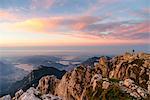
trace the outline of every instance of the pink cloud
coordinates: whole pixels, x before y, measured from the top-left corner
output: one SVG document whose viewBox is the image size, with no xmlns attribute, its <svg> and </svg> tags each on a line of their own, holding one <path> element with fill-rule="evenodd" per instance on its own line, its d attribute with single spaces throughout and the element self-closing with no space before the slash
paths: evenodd
<svg viewBox="0 0 150 100">
<path fill-rule="evenodd" d="M 70 23 L 67 25 L 74 30 L 75 30 L 79 31 L 80 29 L 80 31 L 84 29 L 89 25 L 93 24 L 101 20 L 101 18 L 89 16 L 78 16 L 80 17 L 75 17 L 71 19 L 70 18 Z"/>
<path fill-rule="evenodd" d="M 144 7 L 143 12 L 149 14 L 150 12 L 150 8 L 145 8 Z"/>
<path fill-rule="evenodd" d="M 149 24 L 150 26 L 149 22 L 145 21 L 147 22 L 143 22 L 131 25 L 127 26 L 116 27 L 116 28 L 111 30 L 113 30 L 113 33 L 109 35 L 113 37 L 126 38 L 134 39 L 134 37 L 139 38 L 139 39 L 145 37 L 150 38 L 148 37 L 147 37 L 150 32 L 150 29 Z M 141 38 L 142 34 L 144 34 L 143 37 L 142 36 Z M 144 36 L 145 35 L 147 36 Z"/>
<path fill-rule="evenodd" d="M 19 19 L 19 16 L 15 14 L 5 10 L 0 10 L 0 20 L 5 21 L 3 20 L 12 21 L 17 20 L 18 17 Z"/>
<path fill-rule="evenodd" d="M 103 18 L 101 17 L 87 16 L 55 16 L 55 17 L 35 18 L 24 20 L 19 22 L 0 24 L 0 29 L 5 31 L 9 28 L 11 31 L 12 32 L 22 32 L 35 33 L 60 34 L 74 36 L 79 38 L 94 39 L 99 40 L 97 39 L 111 40 L 109 39 L 113 40 L 117 39 L 121 44 L 120 40 L 125 41 L 122 43 L 128 43 L 128 41 L 135 40 L 140 40 L 136 42 L 139 43 L 143 43 L 143 41 L 148 40 L 149 36 L 148 34 L 150 31 L 149 27 L 148 26 L 150 25 L 148 21 L 140 22 L 136 23 L 128 22 L 122 22 L 106 23 L 100 24 L 101 21 L 103 21 Z M 5 16 L 9 16 L 9 13 L 0 13 L 0 15 Z M 66 32 L 62 32 L 61 29 L 64 29 L 68 31 Z M 99 43 L 98 41 L 95 43 Z"/>
<path fill-rule="evenodd" d="M 88 24 L 79 22 L 74 24 L 73 23 L 72 28 L 75 30 L 80 30 L 84 29 L 87 25 Z"/>
</svg>

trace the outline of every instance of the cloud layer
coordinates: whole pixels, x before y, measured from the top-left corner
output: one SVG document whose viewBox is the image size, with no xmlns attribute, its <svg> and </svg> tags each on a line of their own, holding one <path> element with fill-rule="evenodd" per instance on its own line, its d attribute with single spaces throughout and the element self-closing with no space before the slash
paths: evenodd
<svg viewBox="0 0 150 100">
<path fill-rule="evenodd" d="M 35 41 L 48 34 L 49 38 L 46 38 L 45 42 L 41 42 L 40 44 L 44 43 L 48 44 L 52 41 L 55 45 L 55 40 L 60 41 L 64 41 L 64 45 L 78 44 L 87 45 L 86 43 L 91 45 L 108 44 L 112 45 L 117 44 L 150 44 L 147 42 L 150 38 L 150 21 L 148 17 L 150 12 L 146 0 L 141 1 L 131 0 L 133 1 L 128 0 L 124 1 L 116 0 L 93 0 L 93 3 L 89 0 L 82 0 L 84 1 L 76 0 L 61 0 L 63 1 L 55 0 L 38 0 L 16 1 L 12 2 L 12 0 L 7 0 L 9 1 L 2 0 L 0 6 L 0 33 L 1 37 L 8 37 L 13 35 L 20 34 L 24 35 L 24 37 L 27 37 L 27 34 L 31 34 L 34 37 L 30 40 Z M 13 40 L 19 40 L 17 36 Z M 7 42 L 3 40 L 5 39 L 1 39 L 1 42 Z M 55 36 L 54 40 L 51 36 Z M 70 43 L 65 39 L 69 39 Z M 57 42 L 56 44 L 62 44 Z M 3 46 L 6 43 L 2 43 Z M 29 43 L 27 41 L 26 45 Z M 26 41 L 25 39 L 24 45 Z M 10 43 L 9 41 L 6 41 Z M 40 37 L 39 36 L 40 33 Z"/>
</svg>

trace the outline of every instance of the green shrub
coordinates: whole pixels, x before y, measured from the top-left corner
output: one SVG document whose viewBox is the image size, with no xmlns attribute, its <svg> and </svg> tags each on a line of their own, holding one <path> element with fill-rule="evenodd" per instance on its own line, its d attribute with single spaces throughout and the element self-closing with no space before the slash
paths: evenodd
<svg viewBox="0 0 150 100">
<path fill-rule="evenodd" d="M 100 85 L 99 87 L 98 85 L 98 88 L 94 91 L 92 91 L 92 87 L 89 87 L 86 92 L 87 99 L 90 100 L 133 100 L 133 98 L 128 94 L 122 93 L 119 88 L 119 86 L 115 85 L 110 86 L 107 90 L 103 90 Z"/>
<path fill-rule="evenodd" d="M 108 80 L 110 80 L 110 81 L 115 83 L 119 83 L 120 80 L 118 79 L 112 78 Z"/>
</svg>

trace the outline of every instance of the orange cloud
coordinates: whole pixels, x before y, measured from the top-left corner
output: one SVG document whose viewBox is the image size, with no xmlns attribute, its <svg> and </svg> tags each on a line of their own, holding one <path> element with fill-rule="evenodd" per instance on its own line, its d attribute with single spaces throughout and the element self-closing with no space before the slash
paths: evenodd
<svg viewBox="0 0 150 100">
<path fill-rule="evenodd" d="M 46 32 L 51 29 L 56 29 L 60 22 L 59 20 L 53 19 L 29 19 L 31 20 L 27 20 L 23 22 L 19 23 L 16 24 L 16 28 L 19 28 L 24 30 L 25 28 L 27 31 L 36 32 Z"/>
<path fill-rule="evenodd" d="M 36 18 L 25 20 L 20 22 L 8 23 L 1 23 L 0 25 L 0 29 L 5 31 L 9 31 L 14 32 L 12 31 L 17 32 L 21 32 L 36 33 L 49 33 L 50 29 L 52 31 L 58 28 L 59 24 L 61 23 L 61 19 L 57 18 L 53 17 L 55 18 Z"/>
</svg>

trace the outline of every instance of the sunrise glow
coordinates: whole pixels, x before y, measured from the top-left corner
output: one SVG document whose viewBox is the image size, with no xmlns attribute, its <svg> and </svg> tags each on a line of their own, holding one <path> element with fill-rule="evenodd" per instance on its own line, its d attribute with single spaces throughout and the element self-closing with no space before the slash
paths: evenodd
<svg viewBox="0 0 150 100">
<path fill-rule="evenodd" d="M 37 0 L 1 0 L 0 7 L 0 47 L 18 47 L 22 46 L 26 47 L 31 46 L 96 46 L 127 45 L 148 45 L 149 35 L 150 30 L 149 25 L 149 12 L 150 12 L 147 0 L 128 0 L 124 1 L 120 0 L 61 0 L 41 0 L 43 1 Z"/>
</svg>

